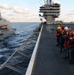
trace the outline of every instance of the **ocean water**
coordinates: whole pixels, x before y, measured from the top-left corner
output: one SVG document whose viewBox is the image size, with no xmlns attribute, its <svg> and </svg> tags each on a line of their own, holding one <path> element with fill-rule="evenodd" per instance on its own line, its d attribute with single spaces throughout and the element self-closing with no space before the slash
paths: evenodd
<svg viewBox="0 0 74 75">
<path fill-rule="evenodd" d="M 15 52 L 13 51 L 17 49 L 24 43 L 25 43 L 25 42 L 32 34 L 34 29 L 40 25 L 40 23 L 36 22 L 12 22 L 11 24 L 12 28 L 16 28 L 16 30 L 15 34 L 8 38 L 3 41 L 0 42 L 0 62 L 3 62 L 4 59 L 4 61 L 13 53 L 11 52 Z"/>
</svg>

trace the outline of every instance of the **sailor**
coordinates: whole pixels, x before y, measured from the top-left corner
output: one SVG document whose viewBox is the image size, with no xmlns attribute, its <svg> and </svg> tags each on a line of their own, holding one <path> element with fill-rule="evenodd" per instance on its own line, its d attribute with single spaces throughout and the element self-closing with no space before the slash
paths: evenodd
<svg viewBox="0 0 74 75">
<path fill-rule="evenodd" d="M 69 39 L 68 39 L 67 46 L 69 48 L 70 51 L 69 56 L 70 56 L 70 62 L 71 64 L 73 63 L 74 64 L 74 30 L 71 31 L 70 33 Z M 71 53 L 71 54 L 70 54 Z"/>
<path fill-rule="evenodd" d="M 62 34 L 64 30 L 64 26 L 62 25 L 58 25 L 56 33 L 57 41 L 57 46 L 60 46 L 60 40 L 61 34 Z"/>
<path fill-rule="evenodd" d="M 64 34 L 64 26 L 63 25 L 59 26 L 61 27 L 60 30 L 60 52 L 62 52 L 62 50 L 64 47 L 64 40 L 63 36 Z"/>
<path fill-rule="evenodd" d="M 60 44 L 60 28 L 62 27 L 58 26 L 56 32 L 57 41 L 57 45 L 55 46 L 59 46 Z"/>
<path fill-rule="evenodd" d="M 67 42 L 68 42 L 69 36 L 69 28 L 66 26 L 64 29 L 63 40 L 64 38 L 64 49 L 65 55 L 64 59 L 70 58 L 69 57 L 69 50 Z"/>
</svg>

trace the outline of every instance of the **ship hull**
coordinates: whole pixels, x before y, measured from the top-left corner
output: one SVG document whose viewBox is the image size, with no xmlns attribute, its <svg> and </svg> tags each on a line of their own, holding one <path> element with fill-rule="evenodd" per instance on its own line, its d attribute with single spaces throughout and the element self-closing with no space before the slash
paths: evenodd
<svg viewBox="0 0 74 75">
<path fill-rule="evenodd" d="M 15 34 L 16 29 L 8 29 L 10 30 L 5 30 L 1 33 L 3 34 L 0 34 L 0 41 L 5 39 L 13 35 L 14 34 Z"/>
</svg>

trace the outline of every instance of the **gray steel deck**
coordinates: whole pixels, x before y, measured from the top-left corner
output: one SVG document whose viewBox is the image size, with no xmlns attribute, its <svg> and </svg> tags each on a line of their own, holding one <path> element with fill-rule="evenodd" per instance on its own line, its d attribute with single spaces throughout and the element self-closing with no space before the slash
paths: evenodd
<svg viewBox="0 0 74 75">
<path fill-rule="evenodd" d="M 74 65 L 69 64 L 69 60 L 64 60 L 63 58 L 64 54 L 62 52 L 61 54 L 58 47 L 56 47 L 56 42 L 55 31 L 47 31 L 46 26 L 45 27 L 44 25 L 42 34 L 41 39 L 39 44 L 38 51 L 36 57 L 34 66 L 32 71 L 32 75 L 74 75 Z"/>
</svg>

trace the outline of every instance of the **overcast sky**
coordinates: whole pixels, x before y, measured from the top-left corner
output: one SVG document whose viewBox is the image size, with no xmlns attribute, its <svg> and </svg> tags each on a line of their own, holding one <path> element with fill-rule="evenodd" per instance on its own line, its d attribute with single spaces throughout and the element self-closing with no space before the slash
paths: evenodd
<svg viewBox="0 0 74 75">
<path fill-rule="evenodd" d="M 38 15 L 39 15 L 39 8 L 42 4 L 43 6 L 44 0 L 0 0 L 0 11 L 2 15 L 2 17 L 3 17 L 8 20 L 12 22 L 15 22 L 13 21 L 18 22 L 36 22 L 40 20 L 38 19 L 40 19 Z M 56 2 L 60 2 L 61 6 L 61 11 L 59 19 L 65 21 L 74 21 L 74 0 L 53 0 L 54 2 L 58 1 Z"/>
</svg>

